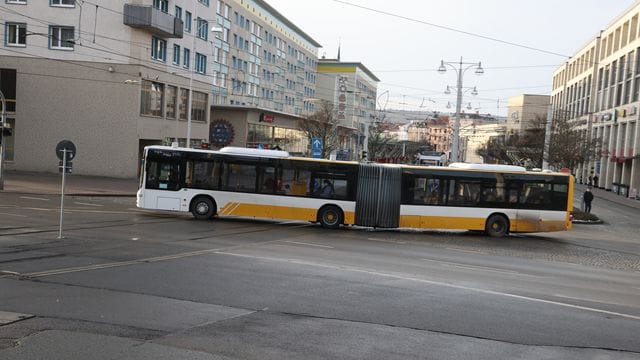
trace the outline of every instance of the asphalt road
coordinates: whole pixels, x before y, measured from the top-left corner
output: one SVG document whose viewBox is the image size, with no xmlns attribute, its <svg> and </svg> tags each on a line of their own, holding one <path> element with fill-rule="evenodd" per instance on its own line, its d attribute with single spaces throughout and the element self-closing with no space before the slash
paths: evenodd
<svg viewBox="0 0 640 360">
<path fill-rule="evenodd" d="M 616 204 L 594 203 L 594 211 L 607 222 L 602 225 L 578 225 L 573 232 L 520 235 L 497 240 L 462 232 L 381 231 L 353 228 L 328 231 L 307 223 L 279 223 L 231 219 L 198 222 L 187 216 L 153 213 L 136 209 L 131 198 L 67 198 L 62 239 L 58 239 L 59 201 L 55 196 L 0 195 L 0 311 L 34 316 L 0 327 L 0 359 L 328 359 L 462 359 L 522 358 L 527 359 L 640 359 L 640 236 L 634 223 L 639 214 L 628 209 L 622 218 Z"/>
</svg>

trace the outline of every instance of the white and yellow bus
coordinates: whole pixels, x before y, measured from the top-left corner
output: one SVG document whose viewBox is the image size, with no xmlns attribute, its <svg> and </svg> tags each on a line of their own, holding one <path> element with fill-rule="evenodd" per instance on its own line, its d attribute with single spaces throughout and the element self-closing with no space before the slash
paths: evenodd
<svg viewBox="0 0 640 360">
<path fill-rule="evenodd" d="M 218 151 L 157 146 L 145 147 L 143 166 L 137 202 L 139 208 L 188 212 L 198 219 L 227 216 L 319 222 L 324 228 L 336 228 L 342 225 L 393 228 L 457 229 L 483 231 L 492 236 L 503 236 L 510 232 L 537 232 L 569 230 L 572 218 L 573 180 L 570 174 L 558 173 L 528 172 L 523 168 L 514 166 L 457 164 L 447 167 L 432 167 L 366 163 L 292 157 L 285 151 L 250 149 L 228 147 Z"/>
</svg>

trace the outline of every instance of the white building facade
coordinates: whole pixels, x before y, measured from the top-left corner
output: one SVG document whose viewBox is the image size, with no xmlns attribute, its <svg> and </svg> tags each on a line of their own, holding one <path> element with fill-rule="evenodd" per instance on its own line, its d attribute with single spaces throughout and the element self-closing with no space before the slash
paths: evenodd
<svg viewBox="0 0 640 360">
<path fill-rule="evenodd" d="M 615 192 L 625 197 L 638 198 L 640 191 L 640 129 L 638 125 L 640 113 L 638 109 L 640 105 L 640 2 L 637 2 L 612 22 L 607 28 L 573 55 L 568 61 L 555 71 L 553 76 L 552 105 L 554 117 L 565 117 L 576 124 L 586 138 L 597 140 L 597 154 L 588 158 L 575 170 L 578 179 L 586 179 L 590 176 L 599 176 L 598 187 Z"/>
<path fill-rule="evenodd" d="M 362 152 L 367 150 L 368 129 L 370 124 L 376 119 L 375 106 L 376 106 L 377 86 L 379 79 L 360 62 L 343 62 L 333 59 L 320 59 L 317 66 L 317 99 L 324 100 L 334 105 L 339 131 L 338 149 L 342 154 L 342 160 L 359 160 Z"/>
<path fill-rule="evenodd" d="M 14 132 L 5 141 L 5 169 L 50 172 L 57 172 L 58 162 L 54 149 L 59 140 L 67 139 L 75 142 L 78 152 L 74 162 L 74 173 L 81 174 L 132 178 L 138 174 L 142 148 L 147 145 L 178 142 L 182 145 L 197 146 L 204 142 L 217 147 L 228 145 L 271 147 L 276 145 L 296 153 L 305 153 L 309 143 L 298 126 L 305 108 L 304 93 L 315 93 L 315 74 L 319 44 L 265 2 L 256 0 L 113 0 L 92 4 L 70 0 L 5 0 L 0 11 L 4 22 L 0 28 L 4 41 L 0 49 L 0 89 L 7 99 L 7 122 Z"/>
</svg>

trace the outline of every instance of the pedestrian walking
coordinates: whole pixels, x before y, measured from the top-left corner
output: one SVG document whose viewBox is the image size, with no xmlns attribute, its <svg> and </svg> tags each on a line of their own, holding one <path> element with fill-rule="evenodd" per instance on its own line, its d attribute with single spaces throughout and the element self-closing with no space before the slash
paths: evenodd
<svg viewBox="0 0 640 360">
<path fill-rule="evenodd" d="M 597 174 L 595 176 L 594 174 L 593 181 L 593 185 L 594 187 L 598 187 L 598 182 L 599 178 Z"/>
<path fill-rule="evenodd" d="M 591 204 L 592 202 L 594 197 L 593 194 L 589 188 L 587 188 L 583 195 L 584 209 L 584 210 L 586 213 L 590 213 L 591 209 Z"/>
</svg>

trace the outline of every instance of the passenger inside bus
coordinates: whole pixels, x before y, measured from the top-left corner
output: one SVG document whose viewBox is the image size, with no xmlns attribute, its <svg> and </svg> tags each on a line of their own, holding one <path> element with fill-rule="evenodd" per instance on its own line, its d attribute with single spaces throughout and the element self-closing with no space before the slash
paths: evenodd
<svg viewBox="0 0 640 360">
<path fill-rule="evenodd" d="M 316 190 L 315 195 L 316 195 L 323 198 L 329 198 L 333 197 L 334 191 L 334 187 L 332 183 L 327 179 L 323 180 L 323 185 L 320 189 Z"/>
</svg>

